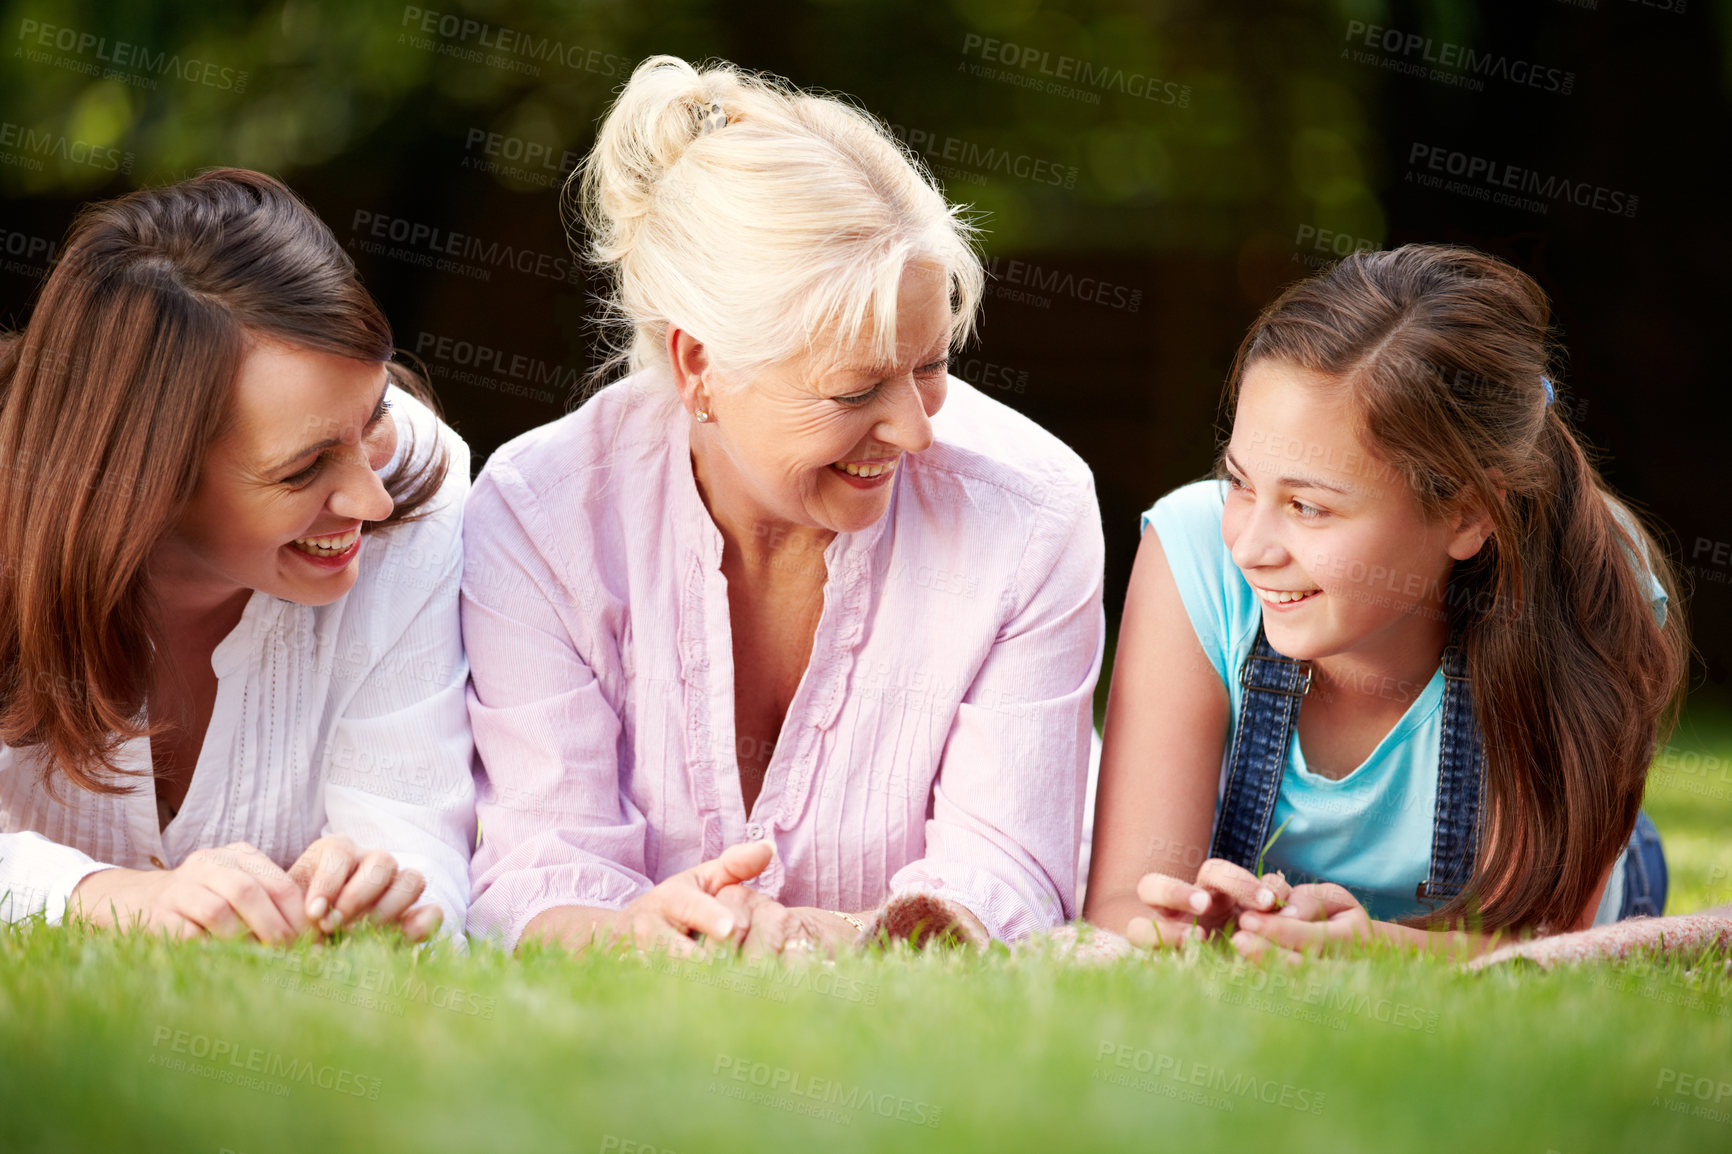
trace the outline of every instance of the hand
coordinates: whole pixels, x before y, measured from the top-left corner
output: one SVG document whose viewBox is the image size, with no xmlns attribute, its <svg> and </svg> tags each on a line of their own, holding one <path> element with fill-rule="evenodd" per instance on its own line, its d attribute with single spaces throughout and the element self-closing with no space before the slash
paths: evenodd
<svg viewBox="0 0 1732 1154">
<path fill-rule="evenodd" d="M 286 945 L 314 928 L 303 907 L 302 890 L 288 874 L 249 843 L 234 843 L 223 848 L 194 850 L 180 866 L 170 870 L 105 869 L 86 876 L 72 891 L 76 915 L 96 925 L 126 927 L 141 926 L 182 940 L 205 935 L 223 938 L 250 936 L 269 945 Z"/>
<path fill-rule="evenodd" d="M 1221 931 L 1229 922 L 1248 913 L 1272 912 L 1282 907 L 1293 890 L 1278 871 L 1261 876 L 1223 859 L 1209 859 L 1201 865 L 1194 883 L 1163 874 L 1149 873 L 1138 882 L 1137 897 L 1153 910 L 1153 916 L 1130 918 L 1125 935 L 1132 943 L 1144 948 L 1172 947 L 1188 940 L 1200 940 Z"/>
<path fill-rule="evenodd" d="M 1240 916 L 1239 929 L 1232 939 L 1233 948 L 1248 958 L 1256 959 L 1271 951 L 1291 964 L 1299 961 L 1303 953 L 1325 953 L 1350 944 L 1370 941 L 1377 935 L 1367 911 L 1349 891 L 1334 883 L 1316 883 L 1293 887 L 1288 904 L 1277 915 L 1249 913 Z"/>
<path fill-rule="evenodd" d="M 750 926 L 742 946 L 743 953 L 752 957 L 777 955 L 834 957 L 841 949 L 853 944 L 860 933 L 852 924 L 834 912 L 814 907 L 786 907 L 742 884 L 728 887 L 716 896 L 725 902 L 737 901 L 749 907 Z"/>
<path fill-rule="evenodd" d="M 416 870 L 400 870 L 393 856 L 381 850 L 362 852 L 347 835 L 333 835 L 316 839 L 290 868 L 287 875 L 304 890 L 304 916 L 327 935 L 366 916 L 373 925 L 399 924 L 408 941 L 422 941 L 432 935 L 442 923 L 443 911 L 435 904 L 412 905 L 425 889 L 425 878 Z"/>
<path fill-rule="evenodd" d="M 699 934 L 713 941 L 744 941 L 754 905 L 735 893 L 725 903 L 715 895 L 763 872 L 775 855 L 772 843 L 762 841 L 729 847 L 720 856 L 669 877 L 618 911 L 575 906 L 553 907 L 532 918 L 521 935 L 522 941 L 551 940 L 575 951 L 597 942 L 627 941 L 642 951 L 665 951 L 680 956 L 690 955 L 699 948 L 692 938 Z"/>
</svg>

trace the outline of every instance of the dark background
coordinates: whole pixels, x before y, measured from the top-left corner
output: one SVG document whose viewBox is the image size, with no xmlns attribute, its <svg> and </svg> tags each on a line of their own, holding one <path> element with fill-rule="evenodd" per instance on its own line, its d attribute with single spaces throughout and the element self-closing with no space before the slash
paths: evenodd
<svg viewBox="0 0 1732 1154">
<path fill-rule="evenodd" d="M 567 410 L 596 359 L 592 287 L 570 261 L 558 211 L 560 175 L 590 146 L 596 121 L 636 60 L 658 52 L 727 59 L 856 98 L 928 157 L 953 198 L 978 208 L 994 277 L 980 339 L 955 370 L 1064 437 L 1094 467 L 1108 536 L 1107 612 L 1116 619 L 1137 538 L 1137 512 L 1211 465 L 1223 375 L 1248 321 L 1285 282 L 1350 249 L 1425 240 L 1469 243 L 1519 264 L 1550 291 L 1570 358 L 1559 399 L 1615 486 L 1656 518 L 1686 579 L 1698 662 L 1695 696 L 1732 700 L 1732 511 L 1725 496 L 1729 431 L 1715 365 L 1726 331 L 1728 84 L 1732 2 L 1625 0 L 1394 3 L 1221 0 L 827 0 L 820 2 L 433 0 L 417 5 L 329 0 L 260 4 L 59 1 L 0 4 L 0 325 L 20 325 L 56 244 L 80 203 L 227 163 L 273 172 L 303 193 L 351 250 L 406 348 L 424 356 L 449 419 L 483 459 L 501 441 Z M 1433 150 L 1531 170 L 1554 194 L 1515 207 L 1420 181 Z M 455 233 L 496 255 L 453 273 L 420 265 Z"/>
</svg>

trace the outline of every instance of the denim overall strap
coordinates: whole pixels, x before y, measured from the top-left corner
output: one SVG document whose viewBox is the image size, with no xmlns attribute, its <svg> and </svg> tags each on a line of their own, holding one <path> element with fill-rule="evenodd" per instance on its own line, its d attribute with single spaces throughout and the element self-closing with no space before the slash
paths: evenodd
<svg viewBox="0 0 1732 1154">
<path fill-rule="evenodd" d="M 1273 649 L 1259 624 L 1257 637 L 1238 674 L 1243 693 L 1230 757 L 1228 775 L 1210 854 L 1254 871 L 1267 837 L 1287 758 L 1287 751 L 1302 702 L 1311 684 L 1310 663 L 1287 658 Z"/>
<path fill-rule="evenodd" d="M 1434 905 L 1454 900 L 1470 880 L 1479 844 L 1482 787 L 1485 763 L 1482 736 L 1478 726 L 1463 653 L 1453 642 L 1443 653 L 1444 698 L 1442 708 L 1442 729 L 1431 858 L 1427 878 L 1416 887 L 1417 900 Z"/>
<path fill-rule="evenodd" d="M 1668 872 L 1659 832 L 1651 818 L 1640 810 L 1629 842 L 1625 863 L 1625 882 L 1618 920 L 1642 916 L 1659 917 L 1665 906 L 1668 887 Z"/>
</svg>

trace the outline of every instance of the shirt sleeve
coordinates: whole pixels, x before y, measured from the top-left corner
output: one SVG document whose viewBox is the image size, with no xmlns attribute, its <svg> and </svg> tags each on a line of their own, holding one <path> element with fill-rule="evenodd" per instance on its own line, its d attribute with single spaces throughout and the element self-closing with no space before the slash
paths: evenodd
<svg viewBox="0 0 1732 1154">
<path fill-rule="evenodd" d="M 1653 572 L 1646 544 L 1639 533 L 1635 521 L 1625 506 L 1609 495 L 1604 495 L 1607 504 L 1615 519 L 1639 551 L 1624 546 L 1629 563 L 1637 570 L 1644 585 L 1649 603 L 1657 624 L 1663 627 L 1666 621 L 1669 599 L 1664 587 Z"/>
<path fill-rule="evenodd" d="M 1092 730 L 1092 696 L 1100 671 L 1105 633 L 1103 603 L 1104 544 L 1092 479 L 1081 488 L 1081 499 L 1052 508 L 1029 543 L 1015 589 L 1020 604 L 1006 622 L 958 708 L 941 759 L 926 830 L 926 855 L 904 866 L 889 880 L 892 895 L 920 890 L 957 903 L 975 914 L 994 938 L 1013 941 L 1075 917 L 1076 872 Z"/>
<path fill-rule="evenodd" d="M 592 588 L 567 580 L 536 544 L 562 540 L 509 462 L 494 460 L 478 479 L 468 511 L 462 625 L 471 665 L 468 706 L 476 744 L 480 841 L 473 865 L 470 932 L 513 949 L 528 922 L 546 909 L 570 905 L 618 909 L 654 885 L 645 872 L 646 820 L 620 791 L 618 750 L 623 724 L 597 679 L 590 637 L 602 631 L 573 627 L 562 609 L 587 617 Z"/>
<path fill-rule="evenodd" d="M 379 555 L 364 559 L 374 569 L 362 597 L 349 607 L 359 626 L 335 656 L 339 668 L 353 670 L 358 683 L 332 728 L 324 783 L 325 835 L 348 835 L 361 849 L 391 852 L 399 867 L 418 870 L 428 883 L 420 902 L 436 902 L 444 913 L 440 935 L 462 945 L 467 908 L 469 859 L 474 837 L 474 788 L 470 770 L 472 744 L 463 694 L 468 670 L 461 638 L 458 601 L 462 570 L 461 526 L 468 481 L 468 452 L 460 439 L 441 430 L 449 455 L 447 480 L 423 519 L 379 530 Z"/>
<path fill-rule="evenodd" d="M 78 850 L 52 841 L 33 831 L 0 834 L 0 922 L 11 923 L 41 914 L 50 925 L 61 923 L 74 889 L 87 875 L 113 866 L 98 861 Z"/>
</svg>

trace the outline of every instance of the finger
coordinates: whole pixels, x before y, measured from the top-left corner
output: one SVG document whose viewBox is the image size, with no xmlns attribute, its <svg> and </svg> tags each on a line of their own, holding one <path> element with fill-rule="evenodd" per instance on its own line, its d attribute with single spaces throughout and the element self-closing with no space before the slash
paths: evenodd
<svg viewBox="0 0 1732 1154">
<path fill-rule="evenodd" d="M 365 920 L 372 924 L 383 925 L 399 921 L 425 890 L 426 885 L 424 877 L 416 870 L 400 870 L 388 888 L 365 914 Z"/>
<path fill-rule="evenodd" d="M 1279 912 L 1279 916 L 1304 921 L 1325 921 L 1332 913 L 1321 896 L 1315 891 L 1315 887 L 1305 886 L 1295 889 L 1287 903 Z"/>
<path fill-rule="evenodd" d="M 234 851 L 236 866 L 257 881 L 290 927 L 293 937 L 300 937 L 314 929 L 306 914 L 304 896 L 300 887 L 290 875 L 261 851 L 246 843 L 237 843 L 227 848 Z"/>
<path fill-rule="evenodd" d="M 1296 917 L 1270 916 L 1247 913 L 1240 918 L 1240 928 L 1266 938 L 1273 944 L 1293 950 L 1315 952 L 1321 950 L 1339 937 L 1339 933 L 1332 929 L 1332 923 L 1325 921 L 1304 921 Z"/>
<path fill-rule="evenodd" d="M 697 945 L 689 937 L 675 929 L 663 918 L 648 914 L 633 919 L 630 930 L 630 939 L 635 947 L 647 953 L 665 953 L 671 956 L 683 958 L 693 956 L 697 951 Z"/>
<path fill-rule="evenodd" d="M 206 885 L 226 902 L 253 935 L 261 942 L 273 945 L 286 945 L 296 937 L 295 931 L 263 887 L 254 877 L 240 869 L 213 867 L 205 881 Z"/>
<path fill-rule="evenodd" d="M 732 884 L 721 889 L 713 896 L 725 906 L 734 921 L 735 929 L 728 939 L 736 945 L 743 946 L 756 916 L 755 911 L 767 904 L 776 904 L 759 892 L 742 884 Z"/>
<path fill-rule="evenodd" d="M 318 924 L 323 932 L 330 933 L 336 928 L 329 916 L 336 901 L 354 870 L 357 856 L 350 847 L 337 839 L 322 839 L 314 846 L 319 850 L 307 889 L 305 910 L 309 919 Z"/>
<path fill-rule="evenodd" d="M 765 840 L 728 847 L 718 858 L 701 863 L 690 871 L 705 893 L 713 894 L 728 885 L 758 877 L 774 858 L 774 845 Z"/>
<path fill-rule="evenodd" d="M 159 933 L 172 940 L 188 940 L 206 936 L 205 930 L 197 924 L 171 911 L 165 911 L 152 918 L 147 924 L 149 930 Z"/>
<path fill-rule="evenodd" d="M 755 910 L 750 930 L 746 936 L 743 949 L 746 956 L 756 958 L 780 954 L 788 941 L 791 930 L 789 911 L 784 907 L 777 904 L 771 907 Z"/>
<path fill-rule="evenodd" d="M 1257 908 L 1266 909 L 1279 909 L 1289 901 L 1294 887 L 1289 884 L 1283 874 L 1279 872 L 1264 873 L 1261 878 L 1262 888 L 1258 893 L 1259 903 Z M 1270 898 L 1269 904 L 1261 904 L 1263 890 L 1268 891 Z"/>
<path fill-rule="evenodd" d="M 736 930 L 736 922 L 728 907 L 716 898 L 700 890 L 683 888 L 668 888 L 660 909 L 664 921 L 680 934 L 700 933 L 711 939 L 718 940 L 730 938 Z"/>
<path fill-rule="evenodd" d="M 1275 908 L 1273 890 L 1260 878 L 1237 864 L 1221 859 L 1208 859 L 1198 871 L 1197 886 L 1229 899 L 1236 906 L 1244 909 L 1267 910 Z"/>
<path fill-rule="evenodd" d="M 403 915 L 401 922 L 402 932 L 409 941 L 416 942 L 428 940 L 441 927 L 443 919 L 443 909 L 436 904 L 428 903 L 413 908 Z"/>
<path fill-rule="evenodd" d="M 326 916 L 327 925 L 322 927 L 328 933 L 340 926 L 356 922 L 387 892 L 396 878 L 398 871 L 394 857 L 388 853 L 376 850 L 367 853 L 360 859 L 336 898 L 332 903 L 333 908 Z"/>
<path fill-rule="evenodd" d="M 1211 893 L 1194 884 L 1169 875 L 1151 873 L 1145 875 L 1139 880 L 1136 891 L 1139 900 L 1170 917 L 1200 915 L 1209 911 L 1212 902 Z"/>
<path fill-rule="evenodd" d="M 1303 960 L 1300 954 L 1272 943 L 1267 939 L 1256 933 L 1241 929 L 1233 935 L 1231 941 L 1236 951 L 1249 960 L 1260 961 L 1267 957 L 1275 957 L 1290 965 L 1296 966 Z"/>
<path fill-rule="evenodd" d="M 1335 883 L 1322 882 L 1296 887 L 1295 893 L 1302 892 L 1317 899 L 1328 916 L 1359 907 L 1360 903 L 1349 890 Z"/>
<path fill-rule="evenodd" d="M 1133 917 L 1127 925 L 1125 936 L 1132 944 L 1144 949 L 1174 948 L 1191 941 L 1201 941 L 1207 936 L 1206 931 L 1188 919 L 1175 919 L 1158 916 L 1153 918 Z"/>
<path fill-rule="evenodd" d="M 357 849 L 347 835 L 330 835 L 315 839 L 290 866 L 288 872 L 292 880 L 305 891 L 312 881 L 326 850 L 334 846 L 341 846 L 353 852 Z"/>
<path fill-rule="evenodd" d="M 231 938 L 243 936 L 247 931 L 243 922 L 227 900 L 202 883 L 189 881 L 172 900 L 172 909 L 183 918 L 200 928 L 203 932 L 219 938 Z"/>
</svg>

